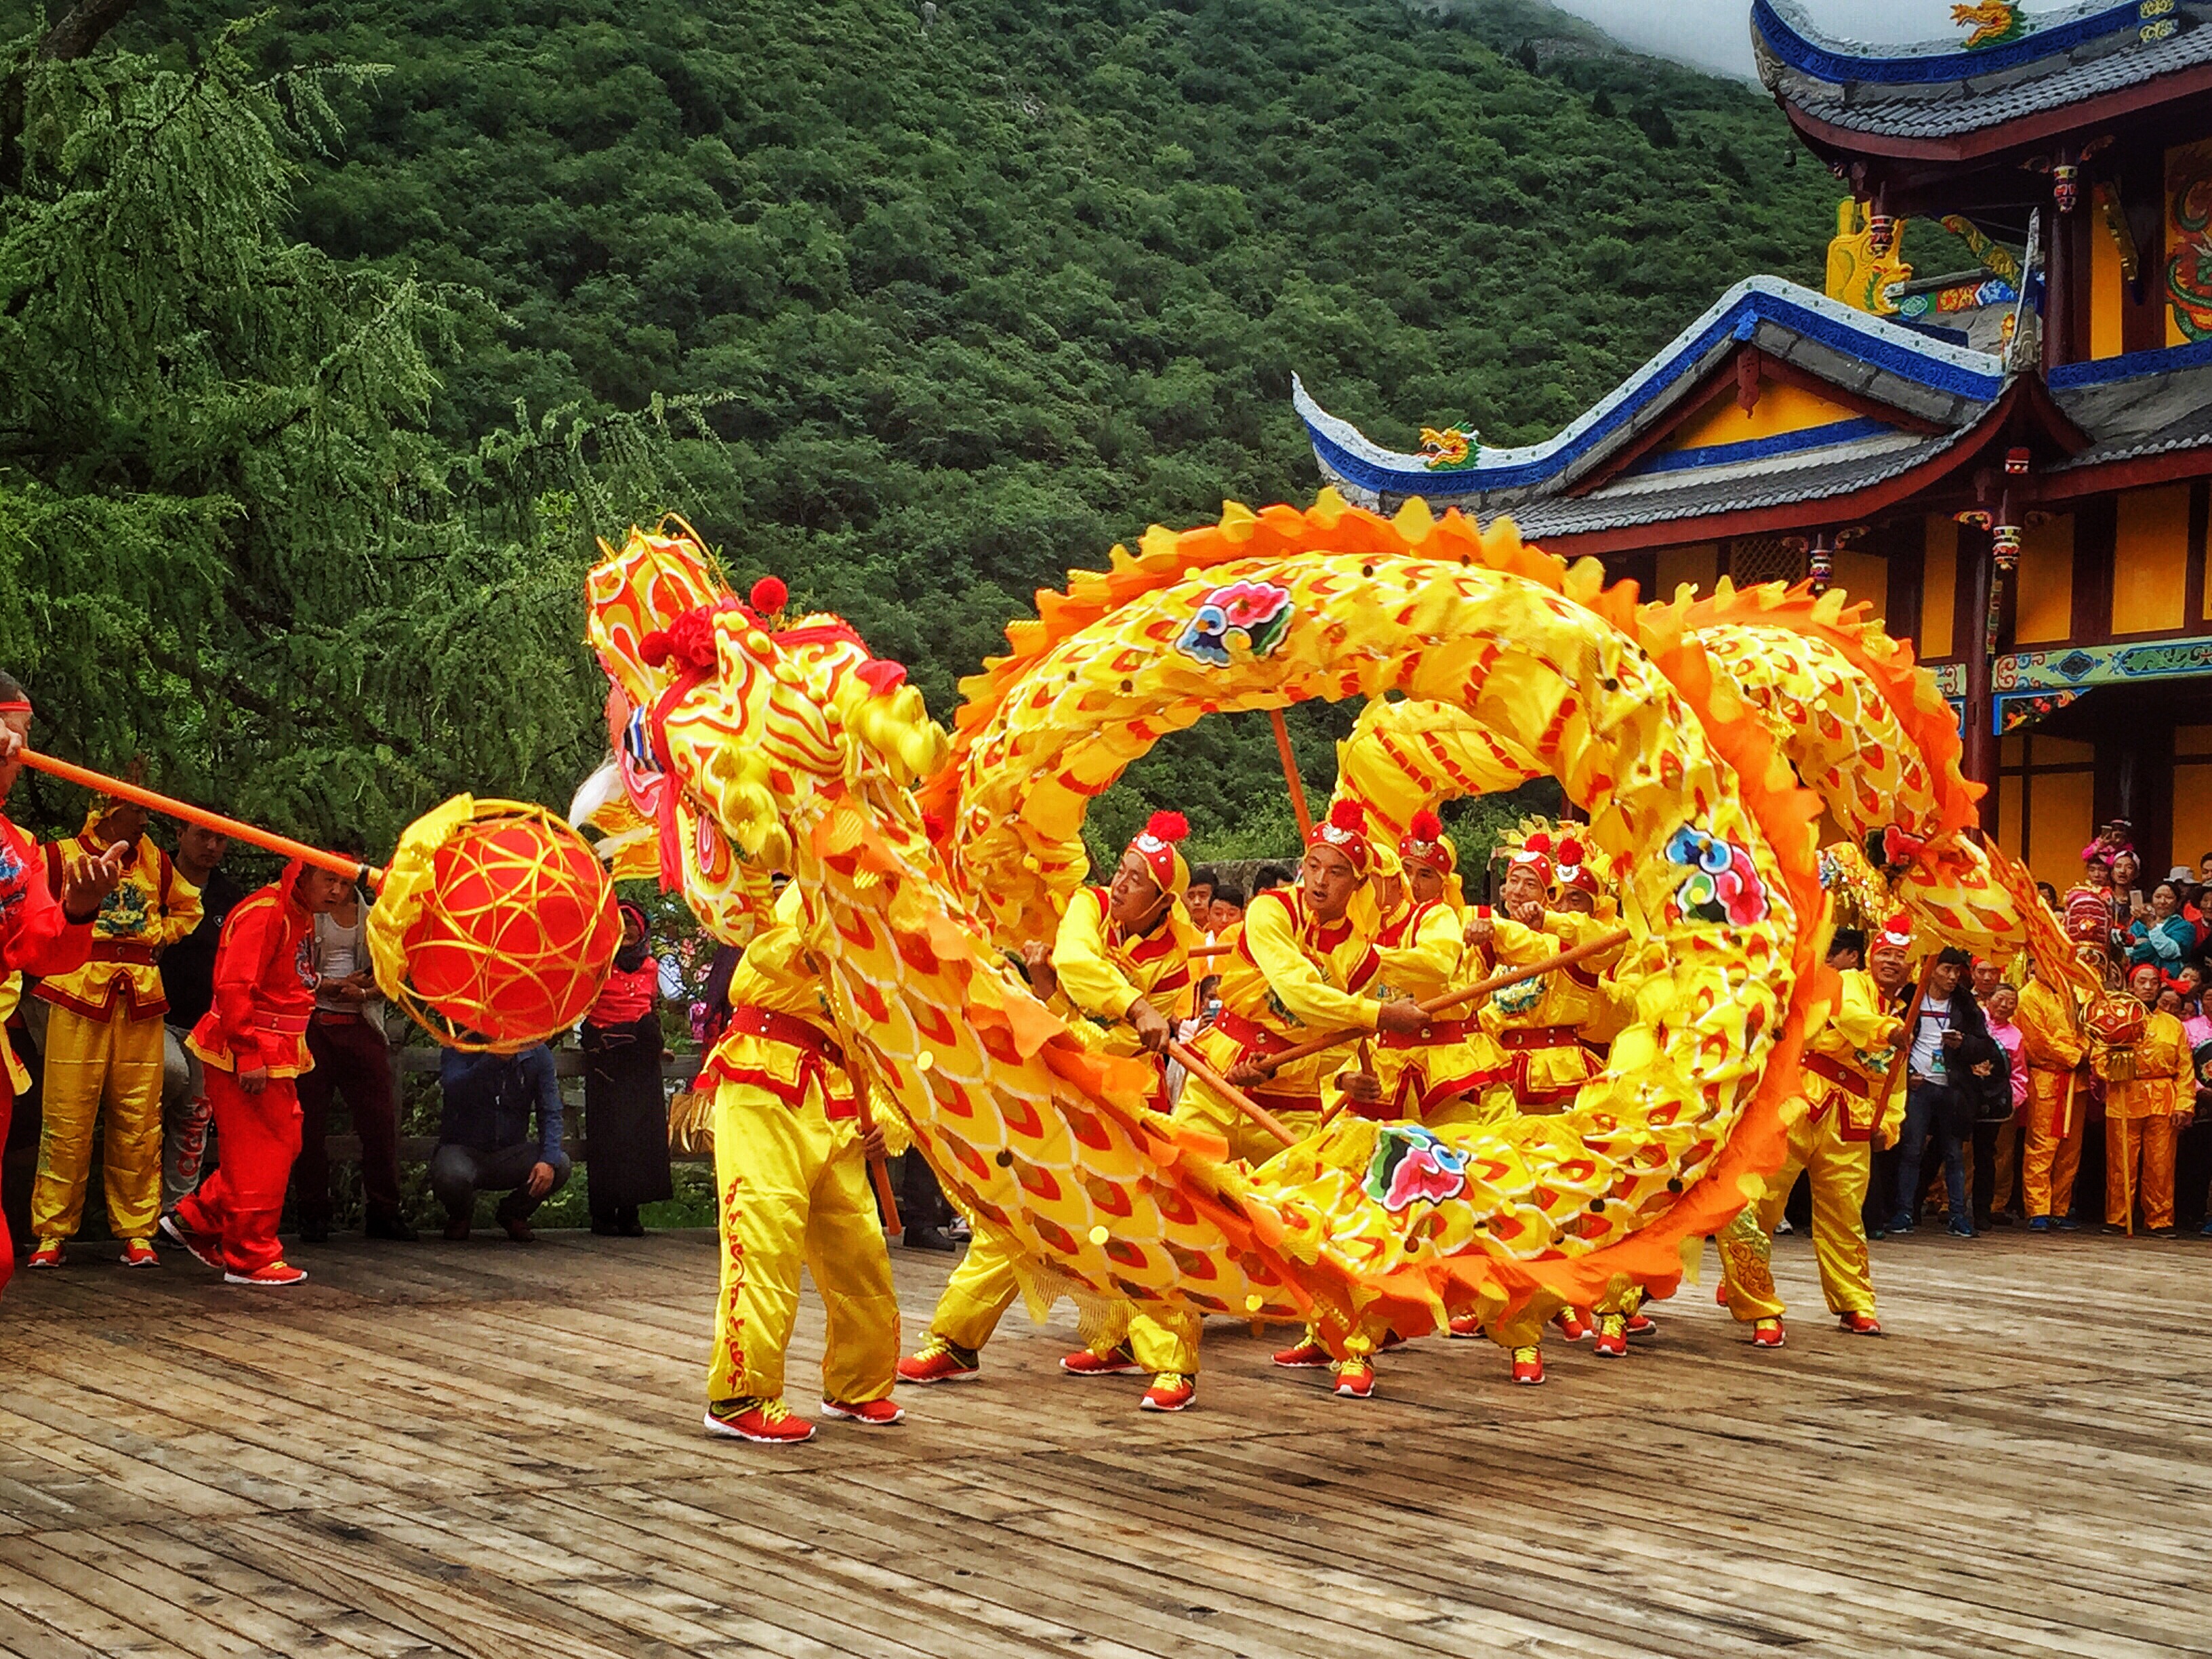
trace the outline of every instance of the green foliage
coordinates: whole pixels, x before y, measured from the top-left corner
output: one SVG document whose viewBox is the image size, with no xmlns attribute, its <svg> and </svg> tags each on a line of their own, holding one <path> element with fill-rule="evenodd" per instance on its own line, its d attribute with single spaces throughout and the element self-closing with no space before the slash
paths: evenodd
<svg viewBox="0 0 2212 1659">
<path fill-rule="evenodd" d="M 459 783 L 553 799 L 589 763 L 597 690 L 574 641 L 583 536 L 658 505 L 681 506 L 744 579 L 771 568 L 902 660 L 940 715 L 1032 591 L 1158 522 L 1209 520 L 1222 501 L 1309 498 L 1316 473 L 1287 396 L 1294 368 L 1332 408 L 1403 447 L 1437 416 L 1472 417 L 1492 442 L 1526 442 L 1571 420 L 1743 273 L 1770 269 L 1817 281 L 1833 190 L 1753 89 L 1587 46 L 1590 36 L 1540 7 L 1499 3 L 1418 16 L 1390 0 L 944 0 L 931 27 L 903 0 L 388 0 L 278 4 L 248 40 L 258 79 L 211 46 L 241 0 L 170 0 L 117 36 L 167 64 L 164 97 L 230 112 L 222 150 L 177 140 L 205 205 L 157 244 L 47 246 L 97 170 L 49 143 L 46 195 L 9 205 L 7 295 L 40 292 L 52 320 L 6 346 L 63 365 L 84 306 L 42 295 L 37 260 L 129 264 L 131 287 L 186 284 L 154 266 L 177 250 L 201 299 L 114 312 L 100 327 L 173 313 L 122 381 L 68 388 L 65 424 L 17 404 L 52 456 L 0 455 L 0 541 L 44 607 L 1 642 L 95 758 L 167 741 L 247 805 L 390 821 Z M 1153 800 L 1182 804 L 1217 851 L 1271 835 L 1283 787 L 1262 721 L 1212 721 L 1168 740 L 1097 812 L 1115 841 Z M 1325 795 L 1341 718 L 1301 708 L 1293 721 L 1310 789 Z M 649 463 L 587 489 L 609 422 L 628 420 Z M 183 422 L 151 399 L 166 374 L 213 412 Z M 47 106 L 90 108 L 104 88 L 46 76 Z M 1537 37 L 1585 42 L 1576 52 L 1516 52 Z M 672 435 L 657 397 L 696 398 Z M 514 408 L 574 413 L 516 428 Z M 315 65 L 389 63 L 374 79 Z"/>
</svg>

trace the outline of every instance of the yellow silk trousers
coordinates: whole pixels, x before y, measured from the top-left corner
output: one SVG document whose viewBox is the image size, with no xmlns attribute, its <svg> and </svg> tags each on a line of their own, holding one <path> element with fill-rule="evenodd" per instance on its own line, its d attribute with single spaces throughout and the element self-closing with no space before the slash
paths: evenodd
<svg viewBox="0 0 2212 1659">
<path fill-rule="evenodd" d="M 931 1322 L 930 1331 L 945 1341 L 964 1349 L 978 1350 L 987 1343 L 1019 1291 L 1009 1249 L 994 1235 L 978 1229 L 974 1233 L 965 1255 L 949 1278 Z"/>
<path fill-rule="evenodd" d="M 739 1398 L 776 1400 L 783 1395 L 786 1352 L 798 1309 L 801 1265 L 811 1274 L 828 1315 L 823 1367 L 824 1398 L 852 1405 L 884 1397 L 893 1390 L 898 1352 L 899 1316 L 889 1260 L 854 1122 L 828 1120 L 819 1089 L 810 1088 L 802 1105 L 791 1107 L 757 1085 L 725 1080 L 714 1098 L 714 1153 L 720 1204 L 720 1273 L 714 1338 L 706 1390 L 709 1402 Z"/>
<path fill-rule="evenodd" d="M 2069 1212 L 2087 1118 L 2087 1090 L 2076 1081 L 2071 1090 L 2071 1123 L 2062 1138 L 2061 1120 L 2069 1101 L 2068 1074 L 2059 1073 L 2055 1086 L 2045 1080 L 2055 1074 L 2031 1069 L 2031 1091 L 2027 1106 L 2022 1170 L 2023 1202 L 2027 1217 L 2062 1217 Z"/>
<path fill-rule="evenodd" d="M 1870 1142 L 1843 1138 L 1841 1105 L 1832 1105 L 1818 1124 L 1802 1118 L 1792 1127 L 1784 1164 L 1768 1181 L 1763 1196 L 1718 1236 L 1729 1310 L 1739 1321 L 1782 1317 L 1785 1310 L 1771 1273 L 1771 1239 L 1800 1172 L 1810 1178 L 1813 1202 L 1812 1235 L 1817 1265 L 1827 1305 L 1832 1313 L 1876 1312 L 1863 1214 L 1871 1173 Z"/>
<path fill-rule="evenodd" d="M 158 1221 L 161 1198 L 164 1024 L 159 1017 L 96 1020 L 56 1005 L 48 1011 L 42 1096 L 43 1123 L 31 1211 L 33 1231 L 40 1240 L 65 1240 L 79 1231 L 88 1177 L 94 1121 L 106 1103 L 102 1152 L 106 1196 L 112 1229 L 119 1239 L 149 1238 Z"/>
<path fill-rule="evenodd" d="M 2176 1125 L 2173 1117 L 2163 1114 L 2142 1118 L 2124 1119 L 2108 1116 L 2106 1121 L 2106 1219 L 2110 1225 L 2128 1225 L 2132 1199 L 2140 1201 L 2146 1230 L 2171 1229 L 2174 1224 L 2176 1164 Z"/>
</svg>

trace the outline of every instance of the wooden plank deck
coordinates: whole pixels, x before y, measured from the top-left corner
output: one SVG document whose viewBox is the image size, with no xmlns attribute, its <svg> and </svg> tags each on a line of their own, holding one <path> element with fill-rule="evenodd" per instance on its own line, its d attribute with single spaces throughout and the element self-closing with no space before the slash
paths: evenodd
<svg viewBox="0 0 2212 1659">
<path fill-rule="evenodd" d="M 697 1428 L 714 1243 L 698 1232 L 626 1241 L 549 1232 L 539 1244 L 334 1245 L 298 1253 L 314 1280 L 287 1294 L 227 1290 L 179 1256 L 158 1273 L 129 1274 L 82 1249 L 61 1273 L 20 1275 L 0 1310 L 0 1654 L 83 1655 L 884 1656 L 1666 1655 L 2142 1656 L 2212 1650 L 2212 1244 L 1996 1235 L 1974 1245 L 1924 1235 L 1876 1247 L 1888 1339 L 1850 1340 L 1807 1316 L 1782 1354 L 1756 1354 L 1702 1288 L 1660 1306 L 1661 1338 L 1617 1364 L 1554 1343 L 1550 1387 L 1513 1390 L 1489 1344 L 1425 1342 L 1388 1356 L 1376 1402 L 1336 1401 L 1316 1375 L 1276 1372 L 1245 1329 L 1212 1329 L 1199 1409 L 1170 1419 L 1138 1413 L 1130 1382 L 1076 1382 L 1054 1370 L 1069 1335 L 1012 1315 L 975 1385 L 900 1392 L 909 1421 L 887 1431 L 830 1425 L 809 1446 L 776 1450 L 706 1440 Z M 933 1304 L 949 1259 L 894 1252 L 910 1344 Z M 821 1324 L 811 1292 L 793 1360 L 793 1403 L 811 1410 Z M 1818 1305 L 1802 1238 L 1778 1247 L 1777 1270 L 1801 1308 Z"/>
</svg>

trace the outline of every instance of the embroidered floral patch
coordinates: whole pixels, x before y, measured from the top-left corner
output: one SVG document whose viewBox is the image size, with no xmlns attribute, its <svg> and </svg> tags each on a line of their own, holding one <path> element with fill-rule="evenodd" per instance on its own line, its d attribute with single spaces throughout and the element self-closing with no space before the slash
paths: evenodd
<svg viewBox="0 0 2212 1659">
<path fill-rule="evenodd" d="M 1212 666 L 1228 666 L 1235 647 L 1241 644 L 1255 658 L 1271 655 L 1286 636 L 1296 613 L 1289 590 L 1267 582 L 1242 580 L 1215 588 L 1201 597 L 1193 617 L 1174 644 L 1176 652 Z"/>
<path fill-rule="evenodd" d="M 1364 1183 L 1366 1194 L 1392 1213 L 1400 1213 L 1419 1200 L 1438 1204 L 1459 1197 L 1466 1188 L 1466 1158 L 1424 1127 L 1393 1124 L 1380 1129 Z"/>
<path fill-rule="evenodd" d="M 1666 845 L 1665 854 L 1669 863 L 1689 867 L 1692 873 L 1678 886 L 1674 901 L 1684 916 L 1703 921 L 1746 926 L 1763 921 L 1770 912 L 1767 896 L 1747 849 L 1731 841 L 1692 825 L 1677 830 Z"/>
</svg>

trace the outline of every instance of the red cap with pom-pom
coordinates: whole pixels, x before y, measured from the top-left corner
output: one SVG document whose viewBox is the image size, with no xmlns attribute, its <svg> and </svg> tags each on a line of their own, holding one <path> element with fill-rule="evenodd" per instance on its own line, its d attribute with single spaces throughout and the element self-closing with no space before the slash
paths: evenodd
<svg viewBox="0 0 2212 1659">
<path fill-rule="evenodd" d="M 1601 896 L 1602 888 L 1597 872 L 1585 862 L 1585 849 L 1579 838 L 1564 836 L 1558 846 L 1555 880 L 1562 890 L 1579 890 L 1595 898 Z"/>
<path fill-rule="evenodd" d="M 1155 811 L 1127 848 L 1144 861 L 1161 890 L 1179 897 L 1189 884 L 1188 867 L 1175 844 L 1188 835 L 1188 821 L 1180 811 Z"/>
<path fill-rule="evenodd" d="M 1357 875 L 1363 879 L 1369 874 L 1373 856 L 1364 811 L 1357 802 L 1341 798 L 1333 804 L 1328 817 L 1311 830 L 1307 838 L 1308 848 L 1325 846 L 1344 855 L 1352 866 Z"/>
<path fill-rule="evenodd" d="M 1398 842 L 1398 851 L 1404 862 L 1423 864 L 1448 875 L 1456 872 L 1456 848 L 1445 834 L 1441 819 L 1435 811 L 1425 808 L 1413 814 L 1407 835 Z"/>
<path fill-rule="evenodd" d="M 1548 889 L 1553 884 L 1555 866 L 1553 856 L 1553 840 L 1548 831 L 1538 830 L 1527 835 L 1521 847 L 1511 853 L 1509 859 L 1509 868 L 1528 868 L 1534 871 Z"/>
<path fill-rule="evenodd" d="M 1899 912 L 1887 922 L 1873 943 L 1873 948 L 1901 951 L 1908 950 L 1912 941 L 1912 924 L 1909 915 Z"/>
</svg>

